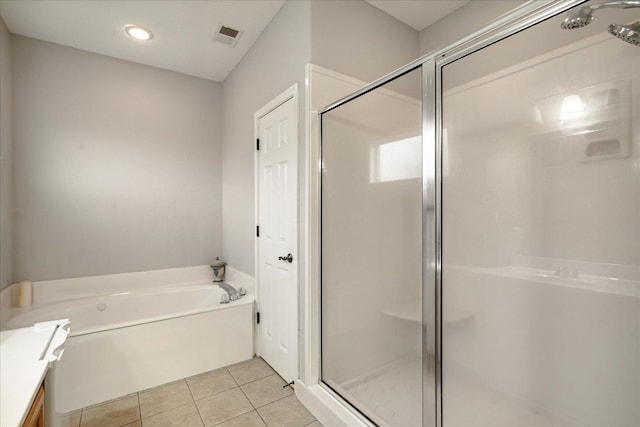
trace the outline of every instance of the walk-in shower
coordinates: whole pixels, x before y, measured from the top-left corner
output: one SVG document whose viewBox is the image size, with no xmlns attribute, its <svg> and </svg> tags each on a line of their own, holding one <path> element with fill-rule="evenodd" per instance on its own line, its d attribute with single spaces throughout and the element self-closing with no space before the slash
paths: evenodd
<svg viewBox="0 0 640 427">
<path fill-rule="evenodd" d="M 607 2 L 620 7 L 605 7 L 603 2 L 531 2 L 455 45 L 429 54 L 321 111 L 321 385 L 367 423 L 383 426 L 505 426 L 640 426 L 640 180 L 640 56 L 633 42 L 640 14 L 635 2 Z M 607 25 L 620 22 L 630 31 L 611 29 L 632 41 L 624 44 L 607 34 Z M 604 25 L 589 25 L 593 10 Z M 560 26 L 580 28 L 564 32 Z"/>
</svg>

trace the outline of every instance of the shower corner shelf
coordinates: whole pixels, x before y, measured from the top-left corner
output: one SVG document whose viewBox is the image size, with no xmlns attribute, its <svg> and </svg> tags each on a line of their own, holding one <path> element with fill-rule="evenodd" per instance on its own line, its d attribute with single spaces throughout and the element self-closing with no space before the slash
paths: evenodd
<svg viewBox="0 0 640 427">
<path fill-rule="evenodd" d="M 421 308 L 420 303 L 415 301 L 409 301 L 382 310 L 383 314 L 399 319 L 418 323 L 422 323 Z M 460 309 L 444 306 L 443 321 L 444 325 L 458 323 L 474 319 L 473 313 Z"/>
</svg>

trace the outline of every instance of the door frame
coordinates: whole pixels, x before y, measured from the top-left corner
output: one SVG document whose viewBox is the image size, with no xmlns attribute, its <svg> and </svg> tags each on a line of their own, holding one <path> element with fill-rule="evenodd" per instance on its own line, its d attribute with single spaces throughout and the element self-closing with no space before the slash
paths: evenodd
<svg viewBox="0 0 640 427">
<path fill-rule="evenodd" d="M 296 127 L 297 141 L 295 149 L 296 153 L 296 162 L 299 163 L 298 157 L 300 140 L 299 123 L 299 106 L 298 83 L 296 83 L 278 95 L 254 113 L 254 138 L 252 142 L 254 149 L 254 228 L 259 226 L 260 201 L 259 194 L 260 185 L 259 156 L 259 151 L 256 145 L 260 134 L 259 125 L 260 119 L 290 100 L 294 101 L 294 122 Z M 300 226 L 298 220 L 296 226 L 295 252 L 296 256 L 294 260 L 296 263 L 296 296 L 295 300 L 298 302 L 295 319 L 298 338 L 296 348 L 296 370 L 299 370 L 300 339 L 299 338 L 299 296 L 300 256 L 299 246 Z M 256 307 L 256 313 L 260 311 L 260 273 L 259 263 L 260 257 L 259 238 L 255 229 L 254 231 L 254 275 Z M 261 356 L 260 339 L 260 329 L 261 325 L 254 319 L 254 351 L 256 355 Z M 298 213 L 300 201 L 300 185 L 298 177 L 296 177 L 297 186 L 296 191 L 298 202 L 296 208 L 295 218 L 299 217 Z"/>
</svg>

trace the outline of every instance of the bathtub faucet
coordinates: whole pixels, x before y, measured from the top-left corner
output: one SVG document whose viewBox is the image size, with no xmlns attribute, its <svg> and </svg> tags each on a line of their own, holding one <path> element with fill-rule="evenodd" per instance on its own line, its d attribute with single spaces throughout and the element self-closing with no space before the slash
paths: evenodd
<svg viewBox="0 0 640 427">
<path fill-rule="evenodd" d="M 217 285 L 227 293 L 222 295 L 221 302 L 223 304 L 229 303 L 231 301 L 235 301 L 239 299 L 243 296 L 247 294 L 247 290 L 240 286 L 237 290 L 231 285 L 227 283 L 220 280 L 216 280 L 217 276 L 216 271 L 217 266 L 211 265 L 210 266 L 214 273 L 214 277 L 213 284 Z"/>
<path fill-rule="evenodd" d="M 228 294 L 229 300 L 234 301 L 239 299 L 240 295 L 238 291 L 232 286 L 224 282 L 214 282 L 214 284 L 215 284 L 222 288 Z"/>
</svg>

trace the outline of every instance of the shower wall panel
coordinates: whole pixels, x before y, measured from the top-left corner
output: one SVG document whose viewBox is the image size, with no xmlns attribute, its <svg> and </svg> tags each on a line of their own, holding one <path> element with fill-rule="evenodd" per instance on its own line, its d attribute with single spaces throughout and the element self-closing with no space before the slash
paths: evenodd
<svg viewBox="0 0 640 427">
<path fill-rule="evenodd" d="M 588 426 L 640 426 L 640 208 L 640 161 L 638 117 L 640 102 L 640 59 L 638 48 L 610 37 L 604 24 L 594 24 L 577 35 L 560 29 L 559 16 L 443 67 L 442 285 L 443 289 L 443 418 L 445 426 L 583 425 Z M 618 11 L 598 16 L 604 22 L 624 22 L 639 14 Z M 538 40 L 537 47 L 528 49 L 530 40 Z"/>
</svg>

